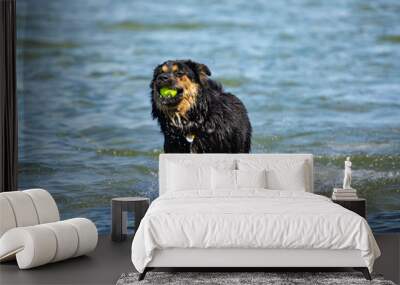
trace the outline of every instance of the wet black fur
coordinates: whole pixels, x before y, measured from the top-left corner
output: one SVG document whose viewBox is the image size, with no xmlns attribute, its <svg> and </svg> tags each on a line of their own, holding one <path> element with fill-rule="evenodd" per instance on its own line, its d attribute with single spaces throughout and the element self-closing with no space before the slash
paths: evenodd
<svg viewBox="0 0 400 285">
<path fill-rule="evenodd" d="M 251 146 L 251 137 L 252 129 L 245 106 L 237 97 L 230 93 L 225 92 L 221 84 L 208 78 L 211 73 L 207 66 L 193 62 L 189 60 L 179 60 L 171 62 L 183 64 L 190 68 L 190 71 L 186 73 L 188 77 L 199 85 L 199 93 L 197 97 L 196 105 L 189 110 L 187 114 L 188 120 L 182 120 L 182 125 L 178 127 L 173 125 L 170 118 L 162 111 L 157 108 L 156 102 L 159 98 L 156 79 L 161 72 L 161 65 L 156 68 L 154 72 L 154 76 L 150 86 L 152 90 L 151 97 L 153 118 L 158 120 L 162 132 L 164 136 L 164 153 L 249 153 Z M 195 134 L 194 142 L 189 143 L 185 137 L 188 134 Z"/>
</svg>

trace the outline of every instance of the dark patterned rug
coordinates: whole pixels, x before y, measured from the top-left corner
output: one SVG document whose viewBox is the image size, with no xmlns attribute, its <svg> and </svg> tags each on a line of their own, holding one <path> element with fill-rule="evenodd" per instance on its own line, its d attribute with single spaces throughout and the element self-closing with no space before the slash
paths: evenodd
<svg viewBox="0 0 400 285">
<path fill-rule="evenodd" d="M 176 285 L 193 284 L 233 285 L 259 284 L 277 284 L 281 285 L 308 284 L 347 285 L 353 284 L 384 285 L 396 285 L 392 281 L 384 280 L 382 276 L 372 275 L 373 281 L 366 280 L 361 273 L 357 272 L 148 272 L 144 280 L 138 282 L 138 273 L 132 273 L 122 274 L 116 285 L 134 285 L 138 284 L 142 285 L 151 284 L 155 284 L 159 285 L 168 284 Z"/>
</svg>

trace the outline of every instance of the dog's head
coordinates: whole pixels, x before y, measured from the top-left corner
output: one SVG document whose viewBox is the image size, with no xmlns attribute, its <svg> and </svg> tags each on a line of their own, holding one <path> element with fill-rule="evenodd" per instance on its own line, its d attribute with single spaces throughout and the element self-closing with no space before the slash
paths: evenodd
<svg viewBox="0 0 400 285">
<path fill-rule="evenodd" d="M 152 92 L 152 98 L 156 108 L 169 115 L 177 116 L 185 118 L 187 113 L 197 102 L 197 98 L 201 92 L 201 88 L 211 74 L 210 70 L 206 65 L 194 62 L 190 60 L 169 60 L 156 67 L 154 71 L 153 79 L 150 85 Z"/>
</svg>

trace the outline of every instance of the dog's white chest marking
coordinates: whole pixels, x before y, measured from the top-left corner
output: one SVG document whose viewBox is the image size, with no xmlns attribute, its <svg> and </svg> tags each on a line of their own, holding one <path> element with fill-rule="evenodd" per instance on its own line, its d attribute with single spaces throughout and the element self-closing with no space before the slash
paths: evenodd
<svg viewBox="0 0 400 285">
<path fill-rule="evenodd" d="M 194 141 L 195 135 L 191 134 L 187 134 L 185 137 L 188 142 L 191 143 Z"/>
</svg>

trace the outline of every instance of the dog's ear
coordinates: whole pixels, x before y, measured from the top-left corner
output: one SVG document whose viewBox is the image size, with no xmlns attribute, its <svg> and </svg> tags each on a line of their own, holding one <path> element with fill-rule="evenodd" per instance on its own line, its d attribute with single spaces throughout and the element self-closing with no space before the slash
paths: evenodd
<svg viewBox="0 0 400 285">
<path fill-rule="evenodd" d="M 158 64 L 158 66 L 154 68 L 153 75 L 153 77 L 149 86 L 151 88 L 152 88 L 155 80 L 160 73 L 160 72 L 162 65 L 161 63 L 159 66 Z"/>
<path fill-rule="evenodd" d="M 187 65 L 197 74 L 200 79 L 203 79 L 207 77 L 207 76 L 211 76 L 211 72 L 209 68 L 204 64 L 199 63 L 189 60 L 188 60 L 184 62 Z"/>
<path fill-rule="evenodd" d="M 198 63 L 196 63 L 199 73 L 203 75 L 211 76 L 211 72 L 207 65 Z"/>
</svg>

